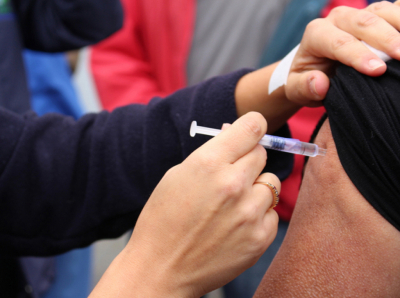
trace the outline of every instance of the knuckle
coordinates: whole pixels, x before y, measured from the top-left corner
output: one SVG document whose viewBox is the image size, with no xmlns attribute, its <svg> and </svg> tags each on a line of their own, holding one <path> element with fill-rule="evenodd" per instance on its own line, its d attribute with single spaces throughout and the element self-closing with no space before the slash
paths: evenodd
<svg viewBox="0 0 400 298">
<path fill-rule="evenodd" d="M 384 9 L 390 5 L 391 5 L 391 3 L 387 1 L 379 1 L 381 2 L 376 2 L 371 4 L 368 6 L 368 10 L 372 12 L 378 12 Z"/>
<path fill-rule="evenodd" d="M 400 38 L 400 36 L 398 32 L 390 32 L 386 34 L 385 35 L 384 42 L 388 44 L 398 43 Z"/>
<path fill-rule="evenodd" d="M 239 197 L 243 194 L 244 190 L 244 181 L 239 175 L 235 175 L 231 174 L 226 177 L 222 180 L 221 187 L 221 191 L 226 197 L 230 198 L 235 197 Z"/>
<path fill-rule="evenodd" d="M 329 16 L 332 17 L 336 17 L 343 14 L 344 12 L 345 14 L 346 8 L 345 6 L 338 6 L 336 7 L 335 7 L 330 11 Z"/>
<path fill-rule="evenodd" d="M 258 113 L 253 112 L 249 113 L 251 117 L 246 117 L 243 122 L 243 128 L 246 134 L 246 135 L 253 136 L 259 136 L 262 132 L 261 124 L 260 126 L 261 121 L 265 121 L 264 118 Z"/>
<path fill-rule="evenodd" d="M 253 203 L 252 205 L 250 201 L 248 203 L 243 205 L 239 208 L 237 212 L 238 216 L 238 223 L 237 221 L 238 226 L 245 227 L 249 231 L 248 235 L 248 239 L 253 243 L 253 235 L 255 227 L 256 222 L 257 223 L 259 215 L 258 207 L 254 204 Z"/>
<path fill-rule="evenodd" d="M 253 232 L 252 243 L 252 249 L 254 254 L 259 256 L 262 255 L 267 248 L 268 246 L 267 236 L 266 232 L 262 229 L 258 229 L 258 231 L 254 233 Z"/>
<path fill-rule="evenodd" d="M 380 17 L 375 14 L 364 11 L 362 12 L 361 12 L 356 20 L 356 25 L 361 28 L 364 29 L 377 23 L 380 19 Z"/>
<path fill-rule="evenodd" d="M 346 35 L 342 36 L 339 36 L 341 37 L 337 38 L 332 41 L 332 48 L 334 51 L 338 51 L 352 44 L 356 41 L 356 38 L 350 35 Z"/>
<path fill-rule="evenodd" d="M 304 35 L 314 34 L 311 32 L 313 32 L 317 29 L 321 28 L 322 23 L 326 21 L 325 20 L 320 18 L 313 20 L 307 24 Z"/>
<path fill-rule="evenodd" d="M 257 220 L 259 212 L 258 210 L 258 206 L 255 204 L 248 204 L 244 209 L 243 214 L 243 218 L 244 216 L 245 221 L 249 222 L 253 222 L 253 221 Z"/>
<path fill-rule="evenodd" d="M 184 163 L 186 163 L 190 162 L 192 167 L 203 173 L 209 174 L 213 174 L 219 172 L 221 169 L 221 165 L 219 156 L 215 153 L 211 151 L 207 151 L 207 153 L 199 152 L 196 153 L 198 154 L 192 155 L 194 157 L 189 159 L 189 158 L 184 161 Z"/>
</svg>

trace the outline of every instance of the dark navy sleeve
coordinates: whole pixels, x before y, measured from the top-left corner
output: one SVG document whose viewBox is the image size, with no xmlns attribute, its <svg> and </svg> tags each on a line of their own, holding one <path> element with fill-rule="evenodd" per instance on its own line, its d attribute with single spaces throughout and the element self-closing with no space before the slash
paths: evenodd
<svg viewBox="0 0 400 298">
<path fill-rule="evenodd" d="M 123 15 L 121 3 L 117 0 L 12 0 L 14 11 L 17 16 L 24 42 L 24 46 L 33 50 L 52 52 L 63 51 L 80 48 L 90 44 L 93 44 L 107 37 L 122 27 Z"/>
<path fill-rule="evenodd" d="M 139 213 L 156 185 L 168 169 L 179 163 L 195 149 L 210 138 L 203 136 L 190 137 L 189 128 L 192 120 L 197 120 L 201 125 L 216 127 L 232 122 L 237 118 L 234 100 L 234 91 L 237 81 L 246 72 L 242 71 L 225 77 L 213 79 L 200 85 L 182 90 L 165 99 L 155 98 L 147 105 L 132 105 L 117 109 L 111 113 L 89 114 L 76 121 L 71 118 L 55 114 L 38 117 L 33 111 L 21 116 L 0 108 L 0 253 L 16 255 L 50 255 L 85 246 L 99 239 L 118 236 L 133 227 Z"/>
<path fill-rule="evenodd" d="M 134 226 L 139 213 L 157 184 L 168 169 L 181 162 L 194 150 L 211 138 L 206 136 L 189 137 L 189 129 L 192 121 L 197 120 L 199 125 L 218 128 L 224 123 L 232 123 L 237 117 L 234 99 L 234 92 L 237 81 L 247 71 L 240 71 L 223 77 L 215 78 L 196 86 L 181 90 L 164 99 L 155 98 L 147 105 L 132 105 L 117 109 L 110 113 L 88 114 L 77 121 L 61 115 L 51 114 L 39 117 L 32 112 L 21 116 L 0 108 L 0 254 L 44 256 L 61 253 L 74 248 L 86 246 L 99 239 L 119 236 Z M 270 157 L 268 161 L 271 170 L 279 175 L 287 172 L 288 164 Z"/>
</svg>

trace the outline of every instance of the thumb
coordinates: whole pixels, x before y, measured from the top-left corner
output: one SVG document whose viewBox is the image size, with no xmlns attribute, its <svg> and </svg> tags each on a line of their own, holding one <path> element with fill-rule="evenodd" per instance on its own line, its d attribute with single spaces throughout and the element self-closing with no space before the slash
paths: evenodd
<svg viewBox="0 0 400 298">
<path fill-rule="evenodd" d="M 250 112 L 237 119 L 230 127 L 223 129 L 222 133 L 212 139 L 201 147 L 200 150 L 207 151 L 214 154 L 219 157 L 219 161 L 225 163 L 233 163 L 251 151 L 255 147 L 266 132 L 267 128 L 267 122 L 261 114 L 256 112 Z"/>
<path fill-rule="evenodd" d="M 305 106 L 314 107 L 322 105 L 322 100 L 324 99 L 329 88 L 329 79 L 327 75 L 321 71 L 313 70 L 299 73 L 293 72 L 289 75 L 287 85 L 285 86 L 285 90 L 287 98 L 294 102 Z"/>
</svg>

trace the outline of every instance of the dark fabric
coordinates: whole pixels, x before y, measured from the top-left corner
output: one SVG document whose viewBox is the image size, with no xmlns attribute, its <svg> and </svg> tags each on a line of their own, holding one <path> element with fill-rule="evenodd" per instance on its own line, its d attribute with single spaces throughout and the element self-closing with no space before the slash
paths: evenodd
<svg viewBox="0 0 400 298">
<path fill-rule="evenodd" d="M 22 48 L 18 26 L 16 19 L 9 1 L 4 1 L 0 6 L 0 106 L 15 112 L 20 113 L 26 112 L 29 108 L 29 95 L 22 57 Z"/>
<path fill-rule="evenodd" d="M 20 281 L 23 280 L 17 259 L 12 257 L 0 256 L 0 292 L 2 297 L 8 297 L 12 298 L 17 296 L 21 288 L 19 284 Z"/>
<path fill-rule="evenodd" d="M 93 0 L 13 0 L 3 0 L 0 5 L 0 106 L 18 113 L 26 112 L 29 108 L 29 95 L 22 58 L 22 39 L 24 45 L 28 48 L 45 51 L 64 51 L 85 46 L 96 42 L 108 36 L 122 26 L 122 11 L 121 4 L 116 0 L 107 0 L 103 1 Z"/>
<path fill-rule="evenodd" d="M 117 0 L 16 0 L 12 0 L 15 13 L 22 33 L 21 35 L 25 47 L 33 50 L 51 52 L 58 52 L 81 48 L 87 45 L 93 44 L 107 37 L 122 27 L 123 19 L 123 15 L 121 3 Z"/>
<path fill-rule="evenodd" d="M 371 4 L 377 2 L 384 1 L 382 0 L 367 0 L 368 4 Z M 394 2 L 397 0 L 386 0 L 390 2 Z"/>
<path fill-rule="evenodd" d="M 336 76 L 331 80 L 331 86 L 324 103 L 327 110 L 333 136 L 341 163 L 347 174 L 360 192 L 373 207 L 396 228 L 400 231 L 400 185 L 399 181 L 400 171 L 400 62 L 393 60 L 387 63 L 388 69 L 384 75 L 374 78 L 365 76 L 346 66 L 342 65 L 338 67 Z"/>
<path fill-rule="evenodd" d="M 29 95 L 21 52 L 24 46 L 35 50 L 48 51 L 64 51 L 82 47 L 97 42 L 113 33 L 122 26 L 122 9 L 119 0 L 106 0 L 102 1 L 94 0 L 1 0 L 0 4 L 0 106 L 18 113 L 25 113 L 29 108 Z"/>
<path fill-rule="evenodd" d="M 181 90 L 165 99 L 155 98 L 147 105 L 132 105 L 118 109 L 111 113 L 89 114 L 75 121 L 71 118 L 54 114 L 37 117 L 33 112 L 20 116 L 0 109 L 0 250 L 3 254 L 22 255 L 51 255 L 87 245 L 98 239 L 118 236 L 133 227 L 140 211 L 156 185 L 168 169 L 179 163 L 195 149 L 210 138 L 205 136 L 189 137 L 190 122 L 195 120 L 207 127 L 221 127 L 222 123 L 232 123 L 236 118 L 234 92 L 237 80 L 248 71 L 240 71 L 224 77 L 212 79 L 200 85 Z M 270 169 L 279 175 L 286 174 L 291 159 L 286 163 L 269 158 Z M 279 161 L 279 167 L 273 165 Z"/>
<path fill-rule="evenodd" d="M 22 57 L 22 50 L 24 46 L 33 49 L 45 51 L 64 51 L 82 47 L 97 42 L 113 33 L 122 26 L 122 10 L 120 2 L 115 0 L 0 0 L 0 107 L 4 108 L 19 114 L 23 114 L 29 110 L 29 94 Z M 36 297 L 34 292 L 30 292 L 17 260 L 5 255 L 6 263 L 0 261 L 0 292 L 2 297 Z M 34 270 L 39 267 L 23 266 L 29 283 L 32 276 L 36 277 L 34 287 L 45 288 L 44 284 L 49 280 L 47 272 Z M 39 261 L 44 269 L 51 261 L 43 260 Z M 9 137 L 0 136 L 1 147 Z M 10 133 L 17 132 L 17 128 L 10 125 Z M 0 156 L 3 163 L 11 156 Z M 3 198 L 0 198 L 0 205 L 3 205 Z M 13 141 L 8 145 L 14 145 Z M 15 180 L 14 185 L 19 184 Z M 20 263 L 24 266 L 24 260 Z"/>
</svg>

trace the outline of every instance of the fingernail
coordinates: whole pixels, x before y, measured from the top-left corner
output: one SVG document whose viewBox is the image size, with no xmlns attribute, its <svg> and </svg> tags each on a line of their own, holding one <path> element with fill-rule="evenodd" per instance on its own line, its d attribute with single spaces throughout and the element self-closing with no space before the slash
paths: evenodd
<svg viewBox="0 0 400 298">
<path fill-rule="evenodd" d="M 382 61 L 377 59 L 372 59 L 370 60 L 369 61 L 369 66 L 371 70 L 374 70 L 385 65 L 386 64 Z"/>
<path fill-rule="evenodd" d="M 310 90 L 314 95 L 319 96 L 319 94 L 317 92 L 315 84 L 315 77 L 311 77 L 309 80 L 309 86 Z"/>
<path fill-rule="evenodd" d="M 224 130 L 228 128 L 231 124 L 227 123 L 224 123 L 222 126 L 222 130 Z"/>
</svg>

